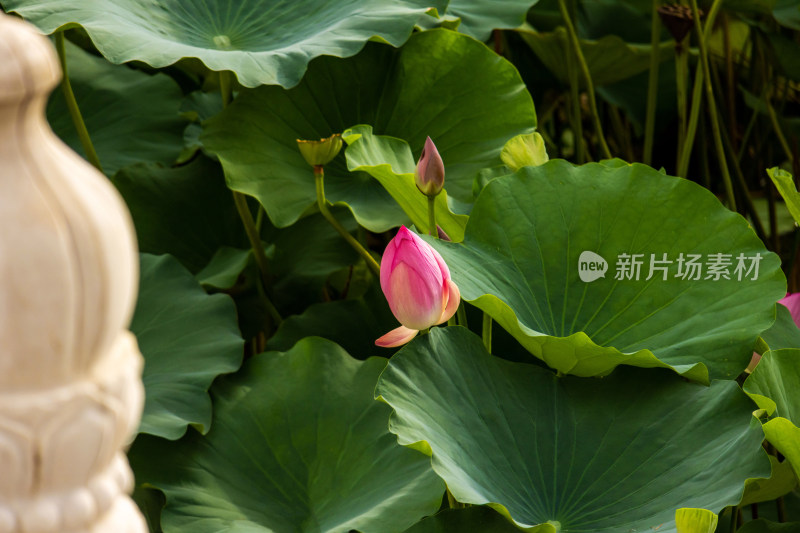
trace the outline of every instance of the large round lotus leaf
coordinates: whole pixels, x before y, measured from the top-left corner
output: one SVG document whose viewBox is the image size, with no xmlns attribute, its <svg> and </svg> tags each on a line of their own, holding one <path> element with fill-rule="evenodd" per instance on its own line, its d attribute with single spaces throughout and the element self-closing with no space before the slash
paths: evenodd
<svg viewBox="0 0 800 533">
<path fill-rule="evenodd" d="M 401 444 L 429 451 L 434 470 L 444 479 L 455 498 L 464 503 L 492 505 L 518 523 L 544 533 L 571 532 L 675 531 L 675 511 L 684 507 L 716 510 L 739 502 L 746 478 L 770 476 L 770 464 L 761 445 L 763 433 L 752 415 L 753 404 L 733 381 L 716 381 L 709 387 L 689 382 L 665 370 L 622 368 L 602 379 L 555 376 L 552 372 L 526 363 L 512 363 L 486 353 L 480 338 L 461 327 L 433 328 L 429 335 L 416 339 L 392 357 L 375 390 L 395 411 L 389 425 Z"/>
<path fill-rule="evenodd" d="M 265 87 L 242 92 L 224 112 L 208 121 L 202 139 L 205 148 L 217 154 L 225 169 L 230 188 L 258 197 L 276 226 L 292 224 L 316 200 L 312 170 L 297 149 L 296 139 L 318 139 L 362 123 L 372 125 L 375 134 L 391 136 L 406 140 L 417 158 L 428 135 L 434 140 L 445 163 L 447 194 L 463 202 L 472 202 L 472 182 L 479 169 L 501 163 L 498 156 L 508 138 L 534 130 L 536 119 L 531 97 L 513 65 L 470 37 L 447 30 L 433 30 L 415 34 L 400 50 L 372 42 L 358 56 L 348 59 L 325 57 L 314 60 L 302 82 L 296 88 Z M 364 173 L 352 174 L 346 168 L 343 154 L 325 167 L 326 195 L 331 202 L 347 202 L 361 225 L 380 232 L 406 222 L 407 218 L 379 182 Z"/>
<path fill-rule="evenodd" d="M 458 31 L 474 37 L 479 40 L 484 41 L 489 38 L 493 29 L 512 29 L 522 26 L 527 12 L 539 0 L 450 0 L 445 14 L 460 18 L 460 23 L 457 27 Z"/>
<path fill-rule="evenodd" d="M 211 400 L 207 392 L 213 380 L 221 374 L 232 372 L 239 368 L 243 355 L 243 341 L 239 333 L 235 308 L 232 300 L 226 295 L 207 295 L 190 274 L 170 255 L 158 256 L 141 254 L 141 276 L 138 302 L 130 328 L 136 336 L 145 361 L 143 376 L 146 395 L 144 413 L 139 431 L 169 439 L 178 439 L 184 434 L 189 423 L 205 434 L 210 428 L 212 414 Z"/>
<path fill-rule="evenodd" d="M 785 281 L 777 256 L 767 251 L 743 218 L 725 209 L 713 195 L 693 182 L 667 176 L 645 165 L 589 164 L 577 167 L 560 159 L 491 181 L 481 193 L 469 218 L 464 243 L 433 242 L 446 261 L 463 297 L 488 313 L 531 352 L 559 371 L 584 376 L 605 374 L 619 364 L 672 368 L 690 378 L 705 382 L 710 378 L 734 378 L 746 367 L 758 335 L 773 322 L 775 302 L 785 295 Z M 728 277 L 716 280 L 711 266 L 729 261 Z M 759 273 L 736 270 L 740 253 L 746 268 L 757 262 Z M 637 279 L 635 268 L 624 268 L 641 260 Z M 693 256 L 701 271 L 688 266 Z"/>
<path fill-rule="evenodd" d="M 399 533 L 439 507 L 445 486 L 430 468 L 429 457 L 399 445 L 386 427 L 391 408 L 373 399 L 374 384 L 387 363 L 385 358 L 356 361 L 334 343 L 318 338 L 306 338 L 286 353 L 270 352 L 252 357 L 235 376 L 223 378 L 214 388 L 214 426 L 205 438 L 194 432 L 175 444 L 141 437 L 132 451 L 137 480 L 159 488 L 166 494 L 167 503 L 162 515 L 164 531 L 176 533 L 214 533 L 222 531 L 277 533 L 346 533 L 354 529 L 366 533 Z"/>
<path fill-rule="evenodd" d="M 16 12 L 39 27 L 46 34 L 65 26 L 82 25 L 103 55 L 116 64 L 138 59 L 157 68 L 172 64 L 183 58 L 198 58 L 213 71 L 228 70 L 235 72 L 241 84 L 250 87 L 266 84 L 277 84 L 287 87 L 297 85 L 311 60 L 321 54 L 346 58 L 357 53 L 370 38 L 376 37 L 395 46 L 401 46 L 409 36 L 417 20 L 431 7 L 442 9 L 447 3 L 442 0 L 109 0 L 98 0 L 88 3 L 84 0 L 3 0 L 4 9 Z"/>
<path fill-rule="evenodd" d="M 137 162 L 152 162 L 171 163 L 178 157 L 183 146 L 183 131 L 186 123 L 179 116 L 182 95 L 179 87 L 171 78 L 162 74 L 149 75 L 123 66 L 115 66 L 102 59 L 91 55 L 67 41 L 65 46 L 69 78 L 80 110 L 104 171 L 109 177 L 121 168 Z M 80 155 L 85 154 L 67 107 L 63 92 L 57 89 L 51 95 L 47 108 L 47 118 L 55 133 Z"/>
<path fill-rule="evenodd" d="M 581 48 L 595 87 L 614 83 L 631 77 L 650 68 L 651 45 L 629 44 L 616 35 L 607 35 L 597 40 L 580 40 Z M 519 33 L 549 70 L 563 83 L 569 83 L 569 63 L 578 61 L 568 56 L 572 53 L 566 30 L 562 26 L 552 32 L 544 33 L 521 29 Z M 674 56 L 674 42 L 668 41 L 658 45 L 658 56 L 660 60 L 665 60 Z"/>
</svg>

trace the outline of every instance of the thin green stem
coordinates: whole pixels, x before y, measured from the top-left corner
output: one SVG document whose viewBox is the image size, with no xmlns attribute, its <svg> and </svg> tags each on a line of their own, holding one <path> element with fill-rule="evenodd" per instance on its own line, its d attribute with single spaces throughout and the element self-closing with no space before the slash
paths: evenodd
<svg viewBox="0 0 800 533">
<path fill-rule="evenodd" d="M 492 318 L 488 313 L 484 312 L 483 316 L 482 331 L 482 338 L 485 349 L 486 348 L 487 352 L 491 353 L 492 347 Z"/>
<path fill-rule="evenodd" d="M 698 37 L 698 44 L 700 52 L 700 61 L 703 69 L 706 98 L 708 104 L 706 108 L 709 115 L 714 142 L 728 202 L 728 206 L 732 211 L 736 211 L 736 203 L 730 174 L 723 145 L 713 90 L 706 42 L 707 34 L 701 27 L 699 12 L 697 5 L 697 0 L 691 0 L 694 24 Z M 715 0 L 710 11 L 713 13 L 720 8 L 722 0 Z M 707 27 L 714 21 L 709 20 L 706 23 Z"/>
<path fill-rule="evenodd" d="M 779 523 L 786 523 L 786 510 L 785 501 L 783 496 L 776 499 L 777 515 Z"/>
<path fill-rule="evenodd" d="M 428 204 L 428 211 L 429 235 L 435 238 L 438 238 L 438 233 L 435 218 L 435 196 L 427 196 Z"/>
<path fill-rule="evenodd" d="M 459 304 L 456 315 L 457 316 L 458 324 L 466 328 L 468 327 L 467 316 L 466 317 L 465 306 L 463 299 Z"/>
<path fill-rule="evenodd" d="M 702 67 L 699 63 L 696 70 L 692 94 L 692 104 L 689 115 L 689 120 L 686 129 L 681 147 L 677 171 L 677 176 L 685 178 L 687 173 L 692 150 L 697 129 L 702 99 L 703 79 L 703 72 Z"/>
<path fill-rule="evenodd" d="M 259 233 L 260 234 L 263 223 L 264 215 L 265 215 L 265 211 L 262 205 L 259 202 L 258 211 L 257 209 L 256 223 L 255 221 L 256 228 Z"/>
<path fill-rule="evenodd" d="M 675 49 L 676 92 L 677 96 L 678 134 L 678 147 L 676 157 L 676 168 L 679 168 L 682 160 L 683 148 L 687 133 L 687 96 L 688 74 L 688 54 L 687 50 L 689 38 L 687 37 L 681 42 L 676 42 Z M 676 171 L 677 175 L 681 176 L 680 171 Z"/>
<path fill-rule="evenodd" d="M 574 136 L 573 143 L 575 151 L 575 162 L 582 165 L 586 160 L 585 151 L 583 141 L 583 134 L 582 111 L 580 102 L 579 81 L 579 73 L 575 66 L 575 59 L 573 54 L 567 54 L 567 66 L 570 91 L 570 99 L 571 107 L 568 107 L 568 115 Z"/>
<path fill-rule="evenodd" d="M 612 155 L 607 144 L 602 130 L 602 126 L 597 108 L 595 93 L 590 71 L 582 52 L 575 28 L 570 17 L 564 0 L 559 0 L 559 7 L 572 45 L 573 51 L 583 75 L 586 86 L 590 108 L 596 132 L 605 158 L 611 159 Z"/>
<path fill-rule="evenodd" d="M 770 101 L 769 91 L 767 89 L 764 100 L 772 126 L 787 159 L 792 162 L 794 158 L 792 151 L 783 132 L 778 121 L 775 111 Z"/>
<path fill-rule="evenodd" d="M 63 30 L 55 33 L 55 43 L 63 75 L 61 86 L 66 102 L 69 113 L 85 153 L 89 162 L 102 173 L 103 171 L 100 161 L 92 142 L 73 92 L 70 81 L 68 71 L 65 48 L 65 38 Z"/>
<path fill-rule="evenodd" d="M 651 42 L 650 69 L 648 83 L 648 92 L 646 112 L 645 131 L 645 136 L 643 154 L 643 162 L 649 166 L 651 163 L 655 124 L 655 114 L 657 102 L 658 88 L 658 79 L 660 59 L 660 51 L 659 47 L 660 39 L 660 18 L 657 11 L 661 4 L 661 0 L 653 0 L 651 20 Z"/>
<path fill-rule="evenodd" d="M 725 129 L 721 129 L 723 136 L 723 140 L 728 153 L 731 157 L 731 162 L 737 182 L 745 201 L 745 205 L 750 215 L 756 234 L 763 242 L 767 243 L 767 238 L 764 226 L 756 209 L 748 188 L 746 180 L 739 164 L 735 156 L 735 152 L 732 145 L 732 141 Z"/>
<path fill-rule="evenodd" d="M 253 218 L 245 195 L 237 191 L 231 191 L 236 208 L 242 222 L 253 252 L 256 263 L 259 270 L 262 287 L 259 293 L 263 303 L 273 321 L 278 325 L 283 321 L 279 312 L 266 293 L 270 277 L 268 260 L 260 236 L 260 225 L 257 225 Z M 220 76 L 220 86 L 223 109 L 232 101 L 232 89 L 228 71 L 221 71 Z"/>
<path fill-rule="evenodd" d="M 380 276 L 380 266 L 377 262 L 361 244 L 337 221 L 328 208 L 327 202 L 324 191 L 324 171 L 322 165 L 316 165 L 314 169 L 316 188 L 317 202 L 319 210 L 326 219 L 336 230 L 365 261 L 367 265 L 373 272 L 376 276 Z"/>
<path fill-rule="evenodd" d="M 730 139 L 735 153 L 738 140 L 736 136 L 737 131 L 736 98 L 736 87 L 733 62 L 733 54 L 730 35 L 730 29 L 729 18 L 727 14 L 723 14 L 723 31 L 725 55 L 725 65 L 727 96 L 726 100 L 727 104 L 727 113 Z M 718 87 L 721 84 L 717 83 Z"/>
<path fill-rule="evenodd" d="M 634 161 L 633 149 L 628 135 L 618 108 L 616 106 L 610 105 L 608 111 L 608 116 L 610 117 L 615 137 L 617 141 L 617 148 L 619 152 L 624 152 L 627 161 Z"/>
<path fill-rule="evenodd" d="M 261 242 L 260 236 L 247 203 L 246 197 L 243 193 L 233 192 L 234 202 L 241 219 L 249 241 L 253 250 L 255 260 L 261 275 L 261 281 L 264 288 L 262 295 L 262 299 L 271 318 L 278 324 L 282 323 L 282 318 L 277 309 L 266 294 L 266 289 L 269 285 L 269 271 L 268 260 Z"/>
<path fill-rule="evenodd" d="M 688 166 L 694 141 L 702 98 L 703 82 L 704 74 L 703 61 L 700 61 L 697 66 L 692 96 L 692 104 L 687 131 L 681 150 L 677 175 L 681 177 L 685 177 L 688 170 Z M 722 3 L 720 0 L 715 0 L 706 18 L 705 29 L 698 36 L 704 47 L 708 41 L 717 15 Z M 695 24 L 699 26 L 699 19 L 695 19 Z M 696 13 L 692 14 L 696 18 Z"/>
<path fill-rule="evenodd" d="M 230 75 L 232 74 L 228 71 L 219 71 L 219 81 L 223 107 L 224 108 L 228 106 L 232 100 L 233 96 L 232 89 L 232 81 Z"/>
<path fill-rule="evenodd" d="M 736 160 L 741 164 L 742 159 L 747 148 L 750 136 L 758 119 L 759 113 L 758 109 L 754 109 L 750 119 L 746 127 L 739 146 L 739 149 L 736 155 Z"/>
<path fill-rule="evenodd" d="M 738 517 L 737 515 L 738 507 L 732 505 L 731 510 L 730 517 L 729 532 L 734 533 L 737 528 Z"/>
</svg>

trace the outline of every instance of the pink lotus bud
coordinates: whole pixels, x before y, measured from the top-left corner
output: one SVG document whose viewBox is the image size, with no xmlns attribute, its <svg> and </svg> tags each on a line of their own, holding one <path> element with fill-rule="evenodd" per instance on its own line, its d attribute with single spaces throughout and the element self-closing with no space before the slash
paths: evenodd
<svg viewBox="0 0 800 533">
<path fill-rule="evenodd" d="M 415 170 L 415 181 L 416 185 L 421 192 L 428 196 L 435 196 L 439 194 L 443 188 L 445 171 L 443 162 L 431 138 L 427 137 L 419 160 Z"/>
<path fill-rule="evenodd" d="M 399 346 L 409 341 L 421 330 L 447 321 L 456 311 L 460 302 L 460 291 L 450 277 L 449 269 L 438 252 L 414 233 L 402 226 L 395 237 L 389 243 L 381 259 L 380 280 L 382 289 L 394 315 L 402 325 L 376 340 L 376 345 L 386 347 Z"/>
<path fill-rule="evenodd" d="M 800 327 L 800 293 L 787 293 L 787 295 L 782 299 L 777 302 L 783 305 L 788 308 L 793 319 L 796 324 Z"/>
</svg>

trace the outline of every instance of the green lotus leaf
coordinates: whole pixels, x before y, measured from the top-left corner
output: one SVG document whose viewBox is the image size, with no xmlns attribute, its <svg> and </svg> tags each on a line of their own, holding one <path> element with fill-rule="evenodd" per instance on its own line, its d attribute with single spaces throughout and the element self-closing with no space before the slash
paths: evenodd
<svg viewBox="0 0 800 533">
<path fill-rule="evenodd" d="M 421 230 L 430 231 L 428 219 L 428 201 L 426 196 L 420 192 L 415 183 L 414 174 L 416 165 L 407 142 L 390 137 L 373 135 L 371 126 L 362 125 L 345 130 L 344 137 L 348 145 L 345 154 L 349 171 L 363 171 L 378 180 L 416 226 Z M 448 205 L 446 188 L 436 197 L 435 204 L 436 224 L 442 228 L 451 240 L 457 242 L 462 240 L 468 216 L 453 214 Z"/>
<path fill-rule="evenodd" d="M 376 395 L 395 409 L 389 424 L 401 444 L 429 451 L 433 468 L 459 502 L 489 505 L 511 517 L 519 525 L 541 533 L 646 531 L 675 532 L 675 511 L 683 507 L 714 510 L 739 502 L 745 479 L 769 476 L 770 466 L 761 444 L 764 435 L 752 414 L 753 404 L 733 381 L 716 381 L 709 387 L 685 381 L 673 373 L 658 369 L 621 368 L 603 379 L 560 377 L 536 365 L 509 362 L 486 353 L 480 338 L 462 327 L 432 328 L 429 334 L 411 342 L 392 357 L 376 388 Z"/>
<path fill-rule="evenodd" d="M 189 164 L 175 168 L 168 168 L 155 164 L 142 164 L 126 167 L 112 177 L 112 181 L 123 197 L 133 217 L 140 251 L 155 254 L 169 253 L 179 259 L 183 265 L 193 272 L 197 272 L 206 266 L 219 248 L 223 246 L 246 246 L 247 242 L 242 223 L 235 209 L 231 194 L 227 189 L 220 165 L 199 155 Z"/>
<path fill-rule="evenodd" d="M 800 223 L 800 194 L 797 190 L 791 173 L 777 167 L 767 169 L 767 173 L 786 203 L 788 209 L 796 223 Z"/>
<path fill-rule="evenodd" d="M 797 486 L 798 481 L 790 462 L 785 460 L 780 462 L 777 457 L 770 455 L 769 457 L 772 467 L 772 473 L 769 478 L 757 479 L 751 479 L 746 482 L 742 499 L 739 503 L 740 507 L 752 504 L 770 501 L 782 496 L 792 491 Z"/>
<path fill-rule="evenodd" d="M 682 508 L 676 511 L 675 518 L 677 533 L 714 533 L 718 522 L 718 516 L 713 512 L 706 509 Z"/>
<path fill-rule="evenodd" d="M 745 382 L 743 388 L 758 403 L 759 407 L 766 410 L 768 414 L 789 419 L 796 424 L 800 424 L 800 397 L 797 393 L 800 388 L 800 349 L 782 349 L 768 351 L 763 356 L 753 372 Z"/>
<path fill-rule="evenodd" d="M 800 398 L 797 393 L 800 388 L 800 349 L 780 349 L 765 353 L 753 372 L 745 382 L 743 388 L 756 402 L 760 407 L 775 417 L 764 424 L 764 432 L 766 437 L 791 463 L 796 473 L 800 477 L 800 430 L 797 426 L 800 422 Z"/>
<path fill-rule="evenodd" d="M 89 4 L 81 0 L 3 0 L 4 9 L 17 13 L 49 34 L 65 26 L 80 25 L 85 29 L 100 52 L 114 64 L 138 60 L 157 68 L 173 64 L 183 58 L 197 58 L 213 71 L 233 70 L 241 84 L 248 87 L 272 83 L 291 88 L 300 81 L 311 59 L 323 55 L 349 57 L 359 52 L 368 40 L 375 38 L 398 47 L 407 40 L 416 22 L 431 7 L 443 11 L 445 0 L 371 0 L 349 1 L 325 0 L 183 0 L 177 3 L 169 0 L 99 0 Z"/>
<path fill-rule="evenodd" d="M 478 170 L 499 163 L 499 155 L 505 142 L 515 135 L 532 131 L 537 124 L 532 100 L 514 66 L 471 37 L 445 30 L 432 30 L 414 34 L 400 50 L 372 42 L 358 55 L 347 60 L 325 57 L 314 60 L 302 82 L 290 91 L 273 86 L 243 91 L 225 111 L 207 122 L 201 139 L 204 147 L 217 155 L 224 166 L 230 188 L 258 198 L 275 225 L 283 227 L 294 223 L 316 200 L 313 173 L 298 150 L 296 139 L 320 139 L 359 124 L 372 124 L 375 134 L 391 136 L 406 140 L 414 153 L 418 155 L 428 135 L 435 141 L 446 166 L 447 191 L 451 200 L 472 203 L 472 182 Z M 409 222 L 407 216 L 378 181 L 364 173 L 348 173 L 343 154 L 325 167 L 326 195 L 331 202 L 347 203 L 361 225 L 378 232 Z"/>
<path fill-rule="evenodd" d="M 776 319 L 774 324 L 767 330 L 762 332 L 756 349 L 760 354 L 770 350 L 778 350 L 788 348 L 796 348 L 800 347 L 800 330 L 792 318 L 791 313 L 784 305 L 778 304 L 776 307 Z"/>
<path fill-rule="evenodd" d="M 763 426 L 764 434 L 767 440 L 774 445 L 777 450 L 790 462 L 796 475 L 800 478 L 800 429 L 788 419 L 779 417 L 767 421 Z"/>
<path fill-rule="evenodd" d="M 399 445 L 386 427 L 391 408 L 373 399 L 374 385 L 387 360 L 379 357 L 358 362 L 332 342 L 317 338 L 306 338 L 286 353 L 268 352 L 249 359 L 240 373 L 221 379 L 214 387 L 214 426 L 205 438 L 194 432 L 175 444 L 158 439 L 139 438 L 131 453 L 136 478 L 165 492 L 167 502 L 162 514 L 163 530 L 175 533 L 215 533 L 219 531 L 345 533 L 354 529 L 364 533 L 398 533 L 439 508 L 444 490 L 443 482 L 431 471 L 429 457 Z"/>
<path fill-rule="evenodd" d="M 471 506 L 463 509 L 450 509 L 442 511 L 433 516 L 424 519 L 405 531 L 404 533 L 463 533 L 473 531 L 477 531 L 489 533 L 519 533 L 520 529 L 507 519 L 487 506 Z"/>
<path fill-rule="evenodd" d="M 798 4 L 797 0 L 777 0 L 774 5 L 773 15 L 777 22 L 786 27 L 800 31 L 800 4 Z"/>
<path fill-rule="evenodd" d="M 334 341 L 355 357 L 361 359 L 371 355 L 388 356 L 393 352 L 375 345 L 375 340 L 384 334 L 398 326 L 397 320 L 391 312 L 378 284 L 374 283 L 362 298 L 335 301 L 312 304 L 300 314 L 287 317 L 281 324 L 278 330 L 268 341 L 266 347 L 270 350 L 284 351 L 289 349 L 305 337 L 315 335 Z"/>
<path fill-rule="evenodd" d="M 179 114 L 182 96 L 179 86 L 170 78 L 162 74 L 151 75 L 123 66 L 116 66 L 86 52 L 67 41 L 65 45 L 69 77 L 77 103 L 105 173 L 110 177 L 122 167 L 139 162 L 159 162 L 168 164 L 176 160 L 183 146 L 183 131 L 186 124 Z M 47 118 L 55 133 L 77 153 L 84 155 L 83 148 L 69 113 L 62 91 L 57 90 L 52 93 L 47 106 Z"/>
<path fill-rule="evenodd" d="M 345 242 L 341 236 L 321 214 L 316 213 L 302 219 L 288 228 L 273 228 L 265 233 L 265 240 L 275 247 L 274 257 L 270 263 L 271 272 L 275 279 L 272 289 L 275 295 L 275 304 L 283 311 L 300 313 L 312 302 L 323 301 L 323 287 L 330 275 L 359 261 L 359 255 Z M 345 208 L 332 209 L 333 215 L 348 232 L 356 231 L 356 223 Z"/>
<path fill-rule="evenodd" d="M 595 86 L 608 85 L 628 78 L 650 69 L 650 45 L 628 43 L 616 35 L 606 35 L 597 40 L 580 39 L 581 48 Z M 549 70 L 563 83 L 569 84 L 568 64 L 575 59 L 568 57 L 571 48 L 566 31 L 562 26 L 551 32 L 538 32 L 527 29 L 518 30 L 520 35 Z M 658 45 L 659 58 L 663 61 L 674 56 L 674 42 L 666 41 Z"/>
<path fill-rule="evenodd" d="M 217 376 L 237 370 L 241 364 L 244 343 L 239 333 L 235 306 L 227 295 L 207 295 L 194 279 L 173 257 L 141 254 L 141 275 L 138 301 L 130 329 L 136 336 L 145 361 L 143 379 L 146 395 L 144 411 L 139 431 L 168 439 L 179 439 L 190 424 L 204 434 L 211 426 L 212 408 L 208 390 Z"/>
<path fill-rule="evenodd" d="M 254 263 L 253 250 L 227 247 L 220 247 L 208 263 L 195 277 L 203 288 L 210 291 L 217 290 L 229 290 L 241 280 L 243 273 L 247 267 Z"/>
<path fill-rule="evenodd" d="M 560 372 L 586 376 L 606 374 L 619 364 L 671 368 L 694 380 L 737 377 L 746 367 L 759 334 L 773 323 L 775 302 L 785 295 L 785 281 L 777 256 L 767 251 L 743 218 L 725 209 L 713 195 L 693 182 L 668 176 L 644 165 L 589 164 L 577 167 L 559 159 L 537 167 L 526 167 L 512 175 L 491 180 L 477 200 L 468 223 L 464 243 L 432 242 L 447 262 L 463 298 L 487 312 L 532 353 Z M 713 274 L 714 257 L 730 260 L 729 279 Z M 758 263 L 759 273 L 735 270 L 740 253 L 745 267 Z M 640 254 L 641 272 L 631 268 L 634 254 Z M 693 253 L 700 271 L 685 266 Z"/>
<path fill-rule="evenodd" d="M 540 0 L 451 0 L 447 6 L 446 15 L 458 17 L 461 21 L 457 28 L 459 32 L 464 33 L 485 42 L 490 36 L 493 29 L 510 29 L 517 28 L 523 25 L 528 10 Z"/>
</svg>

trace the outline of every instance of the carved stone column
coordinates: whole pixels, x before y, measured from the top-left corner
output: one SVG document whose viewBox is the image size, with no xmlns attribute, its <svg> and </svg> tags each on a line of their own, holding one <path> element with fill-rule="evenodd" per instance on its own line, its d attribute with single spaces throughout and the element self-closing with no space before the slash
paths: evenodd
<svg viewBox="0 0 800 533">
<path fill-rule="evenodd" d="M 133 228 L 125 205 L 106 178 L 63 144 L 50 129 L 44 117 L 45 101 L 62 76 L 52 44 L 31 26 L 0 12 L 0 533 L 146 533 L 147 526 L 129 496 L 133 477 L 122 449 L 138 427 L 143 402 L 142 359 L 133 335 L 127 330 L 136 296 L 138 265 Z"/>
</svg>

